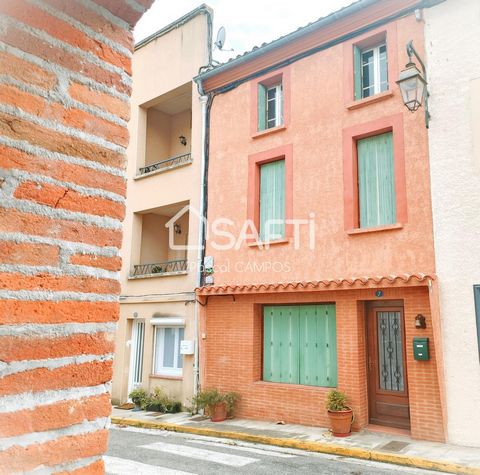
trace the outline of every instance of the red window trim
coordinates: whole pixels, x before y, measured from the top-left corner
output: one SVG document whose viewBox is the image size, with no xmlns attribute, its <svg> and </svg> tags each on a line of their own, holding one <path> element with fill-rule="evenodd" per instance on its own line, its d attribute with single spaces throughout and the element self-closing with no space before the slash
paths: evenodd
<svg viewBox="0 0 480 475">
<path fill-rule="evenodd" d="M 290 78 L 290 68 L 286 67 L 287 68 L 282 68 L 260 77 L 256 78 L 250 82 L 251 87 L 250 96 L 250 129 L 252 138 L 258 137 L 286 129 L 290 123 L 290 101 L 291 97 Z M 258 129 L 258 85 L 270 86 L 279 82 L 282 82 L 283 98 L 283 124 L 273 128 L 260 131 Z"/>
<path fill-rule="evenodd" d="M 396 23 L 393 22 L 370 31 L 343 43 L 344 71 L 344 99 L 345 107 L 352 108 L 352 104 L 356 104 L 363 99 L 355 100 L 354 93 L 354 45 L 362 49 L 367 47 L 372 46 L 372 42 L 376 42 L 383 35 L 386 40 L 387 50 L 389 94 L 384 94 L 383 99 L 395 94 L 396 85 L 395 82 L 399 75 L 398 60 L 397 31 Z M 376 101 L 371 100 L 380 94 L 370 96 L 369 101 L 365 101 L 362 105 L 366 105 Z"/>
<path fill-rule="evenodd" d="M 248 183 L 247 218 L 254 223 L 257 230 L 259 229 L 259 221 L 260 209 L 259 205 L 260 189 L 260 166 L 266 163 L 283 159 L 285 163 L 285 220 L 291 220 L 293 216 L 293 144 L 288 144 L 273 149 L 249 155 L 248 160 Z M 285 229 L 285 239 L 293 237 L 293 224 L 286 224 Z M 252 243 L 258 241 L 258 235 L 256 240 L 251 239 L 247 242 Z"/>
<path fill-rule="evenodd" d="M 397 224 L 404 225 L 407 221 L 407 211 L 405 165 L 403 114 L 399 113 L 362 124 L 347 128 L 343 130 L 344 193 L 344 222 L 345 230 L 350 233 L 354 230 L 359 229 L 358 182 L 357 155 L 357 140 L 391 131 L 393 135 L 393 144 L 396 204 Z"/>
</svg>

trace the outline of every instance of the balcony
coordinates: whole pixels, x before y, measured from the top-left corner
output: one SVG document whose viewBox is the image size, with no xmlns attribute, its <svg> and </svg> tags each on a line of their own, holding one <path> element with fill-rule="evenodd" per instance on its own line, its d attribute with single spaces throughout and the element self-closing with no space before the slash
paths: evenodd
<svg viewBox="0 0 480 475">
<path fill-rule="evenodd" d="M 170 169 L 175 168 L 192 163 L 191 153 L 188 153 L 180 155 L 174 157 L 163 160 L 144 167 L 139 167 L 139 174 L 144 175 L 152 173 L 158 171 L 166 171 Z"/>
<path fill-rule="evenodd" d="M 153 274 L 161 274 L 178 272 L 187 271 L 187 259 L 180 259 L 182 260 L 163 261 L 165 262 L 145 264 L 135 265 L 132 276 L 148 275 Z"/>
<path fill-rule="evenodd" d="M 192 86 L 190 82 L 163 95 L 150 102 L 148 107 L 142 107 L 142 117 L 144 136 L 143 148 L 139 149 L 137 166 L 138 171 L 135 178 L 138 179 L 188 165 L 192 163 L 191 148 L 192 96 Z"/>
<path fill-rule="evenodd" d="M 181 202 L 153 209 L 135 214 L 135 232 L 133 238 L 133 245 L 132 266 L 129 279 L 148 278 L 187 274 L 188 270 L 187 253 L 187 248 L 189 244 L 189 217 L 188 202 Z"/>
</svg>

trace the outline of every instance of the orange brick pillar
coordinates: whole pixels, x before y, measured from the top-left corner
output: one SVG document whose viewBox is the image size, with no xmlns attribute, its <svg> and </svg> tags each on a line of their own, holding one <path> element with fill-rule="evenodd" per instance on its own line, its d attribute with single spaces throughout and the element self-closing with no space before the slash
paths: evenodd
<svg viewBox="0 0 480 475">
<path fill-rule="evenodd" d="M 118 253 L 122 238 L 121 227 L 126 187 L 124 172 L 131 83 L 132 28 L 154 0 L 2 0 L 0 7 L 0 474 L 25 473 L 42 468 L 41 473 L 95 474 L 104 472 L 102 456 L 107 446 L 114 333 L 119 311 Z"/>
</svg>

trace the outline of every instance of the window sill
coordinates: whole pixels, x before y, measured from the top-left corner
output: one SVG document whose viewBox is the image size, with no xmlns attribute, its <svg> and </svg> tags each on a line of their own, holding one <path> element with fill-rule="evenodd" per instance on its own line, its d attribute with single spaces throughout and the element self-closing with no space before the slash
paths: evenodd
<svg viewBox="0 0 480 475">
<path fill-rule="evenodd" d="M 393 90 L 388 90 L 383 92 L 382 92 L 367 98 L 357 100 L 347 104 L 346 109 L 352 110 L 375 103 L 380 101 L 385 100 L 393 96 Z"/>
<path fill-rule="evenodd" d="M 157 273 L 153 274 L 138 275 L 136 276 L 130 275 L 128 276 L 128 280 L 150 279 L 151 278 L 166 277 L 170 276 L 187 275 L 189 271 L 176 271 L 174 272 Z"/>
<path fill-rule="evenodd" d="M 270 246 L 275 245 L 286 244 L 290 243 L 290 239 L 288 238 L 283 238 L 285 239 L 280 239 L 272 241 L 265 242 L 257 241 L 248 242 L 247 245 L 250 247 L 257 247 L 260 249 L 266 248 L 267 250 Z"/>
<path fill-rule="evenodd" d="M 274 382 L 260 380 L 252 383 L 257 386 L 262 386 L 272 388 L 281 388 L 290 389 L 294 388 L 300 390 L 318 390 L 327 392 L 337 387 L 335 386 L 319 386 L 299 384 L 292 383 Z"/>
<path fill-rule="evenodd" d="M 253 133 L 252 136 L 253 139 L 271 134 L 277 132 L 284 130 L 287 128 L 285 124 L 282 124 L 282 125 L 274 127 Z"/>
<path fill-rule="evenodd" d="M 360 228 L 349 230 L 348 229 L 347 234 L 352 235 L 362 234 L 376 232 L 395 230 L 401 229 L 403 228 L 403 224 L 399 223 L 391 225 L 366 228 Z"/>
<path fill-rule="evenodd" d="M 175 380 L 183 380 L 183 375 L 176 375 L 158 374 L 150 374 L 149 377 L 152 378 L 158 379 Z"/>
</svg>

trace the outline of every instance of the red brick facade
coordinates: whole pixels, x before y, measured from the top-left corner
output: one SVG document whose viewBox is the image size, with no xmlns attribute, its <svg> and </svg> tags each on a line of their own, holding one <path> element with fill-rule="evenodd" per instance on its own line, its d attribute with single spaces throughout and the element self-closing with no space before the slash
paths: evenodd
<svg viewBox="0 0 480 475">
<path fill-rule="evenodd" d="M 104 472 L 101 456 L 106 449 L 110 408 L 109 382 L 112 375 L 113 335 L 119 310 L 118 255 L 126 189 L 124 171 L 131 84 L 132 28 L 153 1 L 97 1 L 85 2 L 6 0 L 0 6 L 2 25 L 0 36 L 0 399 L 0 474 L 25 473 L 41 467 L 54 473 L 71 474 L 100 474 Z"/>
<path fill-rule="evenodd" d="M 365 310 L 365 302 L 375 300 L 375 289 L 313 292 L 279 293 L 266 293 L 247 295 L 235 295 L 209 296 L 202 324 L 206 338 L 203 342 L 203 364 L 205 369 L 202 383 L 204 387 L 218 387 L 223 390 L 239 392 L 242 396 L 237 413 L 239 417 L 253 418 L 327 427 L 328 423 L 324 397 L 330 388 L 274 383 L 262 381 L 262 367 L 263 325 L 262 304 L 281 304 L 334 302 L 336 307 L 338 379 L 338 388 L 348 394 L 355 412 L 354 430 L 365 427 L 368 423 L 367 366 Z M 411 417 L 411 434 L 413 438 L 444 441 L 444 433 L 433 330 L 436 323 L 432 321 L 428 286 L 384 288 L 383 300 L 404 300 L 406 357 Z M 430 361 L 414 361 L 411 343 L 413 336 L 430 337 Z M 415 330 L 414 321 L 419 312 L 426 317 L 427 329 Z"/>
</svg>

